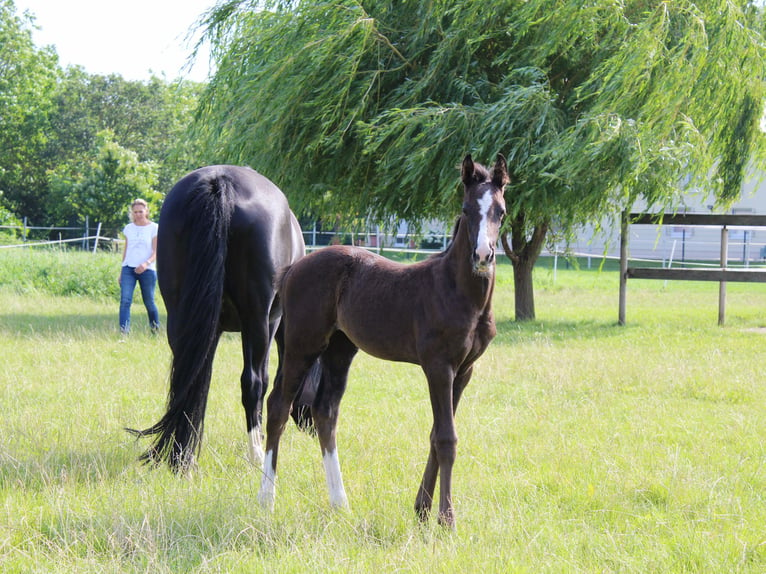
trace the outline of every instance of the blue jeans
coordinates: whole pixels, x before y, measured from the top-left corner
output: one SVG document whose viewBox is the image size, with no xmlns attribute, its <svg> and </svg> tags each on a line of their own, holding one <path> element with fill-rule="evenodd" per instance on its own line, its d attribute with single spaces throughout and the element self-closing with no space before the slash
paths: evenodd
<svg viewBox="0 0 766 574">
<path fill-rule="evenodd" d="M 154 295 L 157 278 L 156 271 L 148 269 L 138 275 L 133 267 L 123 266 L 121 273 L 121 291 L 119 317 L 120 328 L 122 332 L 129 332 L 130 328 L 130 314 L 134 291 L 137 281 L 140 286 L 143 302 L 146 308 L 148 315 L 150 327 L 153 331 L 159 329 L 159 313 L 155 301 Z"/>
</svg>

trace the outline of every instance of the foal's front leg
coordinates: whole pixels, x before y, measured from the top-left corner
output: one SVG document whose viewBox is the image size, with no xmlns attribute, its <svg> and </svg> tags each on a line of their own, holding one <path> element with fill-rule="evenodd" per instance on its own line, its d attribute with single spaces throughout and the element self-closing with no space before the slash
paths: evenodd
<svg viewBox="0 0 766 574">
<path fill-rule="evenodd" d="M 434 447 L 434 428 L 432 427 L 429 441 L 430 445 L 429 454 L 426 466 L 416 499 L 415 506 L 415 511 L 419 519 L 423 522 L 427 521 L 430 515 L 433 499 L 433 495 L 439 468 L 438 465 L 436 451 Z"/>
<path fill-rule="evenodd" d="M 435 365 L 422 365 L 427 378 L 434 421 L 430 438 L 430 453 L 416 501 L 416 510 L 422 519 L 428 518 L 437 476 L 440 478 L 439 523 L 454 529 L 454 512 L 451 499 L 451 474 L 456 455 L 457 437 L 454 424 L 453 391 L 454 370 L 448 365 L 442 364 Z"/>
<path fill-rule="evenodd" d="M 455 528 L 455 519 L 451 496 L 451 477 L 457 449 L 457 438 L 454 421 L 454 417 L 461 394 L 472 376 L 472 366 L 463 366 L 452 381 L 450 368 L 435 369 L 431 368 L 426 373 L 428 380 L 434 418 L 434 423 L 431 431 L 429 456 L 415 503 L 415 510 L 421 521 L 427 520 L 430 514 L 437 477 L 441 477 L 440 486 L 439 523 L 450 528 Z"/>
</svg>

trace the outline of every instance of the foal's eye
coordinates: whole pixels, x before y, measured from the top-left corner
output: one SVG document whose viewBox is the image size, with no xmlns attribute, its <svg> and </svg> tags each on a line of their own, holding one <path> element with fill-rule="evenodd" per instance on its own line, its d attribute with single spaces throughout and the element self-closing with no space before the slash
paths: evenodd
<svg viewBox="0 0 766 574">
<path fill-rule="evenodd" d="M 468 206 L 467 204 L 463 204 L 462 209 L 462 213 L 467 215 L 468 213 Z"/>
</svg>

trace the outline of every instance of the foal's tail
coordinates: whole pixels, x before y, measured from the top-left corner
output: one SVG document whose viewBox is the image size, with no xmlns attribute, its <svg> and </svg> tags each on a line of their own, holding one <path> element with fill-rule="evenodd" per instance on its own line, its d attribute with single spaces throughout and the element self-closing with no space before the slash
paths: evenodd
<svg viewBox="0 0 766 574">
<path fill-rule="evenodd" d="M 321 362 L 321 358 L 317 358 L 305 377 L 293 402 L 292 406 L 291 415 L 298 428 L 311 435 L 315 435 L 316 431 L 311 410 L 312 406 L 321 392 L 323 370 Z M 275 379 L 275 386 L 281 382 L 281 379 Z"/>
<path fill-rule="evenodd" d="M 138 436 L 157 435 L 151 448 L 141 457 L 144 461 L 158 464 L 165 461 L 176 471 L 183 471 L 193 464 L 202 439 L 204 418 L 215 350 L 220 335 L 219 324 L 224 286 L 224 266 L 226 259 L 230 221 L 234 206 L 234 184 L 224 175 L 214 179 L 200 181 L 187 194 L 180 213 L 168 214 L 183 219 L 183 245 L 165 245 L 165 249 L 175 249 L 174 257 L 175 265 L 184 270 L 179 288 L 179 298 L 172 317 L 168 317 L 169 338 L 173 353 L 166 413 L 156 424 L 144 430 L 127 430 Z M 178 270 L 165 268 L 162 272 L 178 275 Z"/>
</svg>

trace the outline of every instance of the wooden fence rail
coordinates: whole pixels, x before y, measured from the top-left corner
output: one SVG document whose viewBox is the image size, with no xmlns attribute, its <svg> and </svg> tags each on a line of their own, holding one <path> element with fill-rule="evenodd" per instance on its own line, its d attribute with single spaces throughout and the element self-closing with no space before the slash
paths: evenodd
<svg viewBox="0 0 766 574">
<path fill-rule="evenodd" d="M 725 320 L 726 282 L 766 282 L 766 269 L 756 269 L 728 268 L 728 226 L 749 227 L 766 227 L 766 216 L 745 214 L 655 214 L 637 213 L 629 214 L 625 212 L 622 218 L 620 253 L 620 283 L 618 323 L 623 326 L 626 320 L 627 278 L 704 281 L 719 281 L 719 305 L 718 324 L 724 326 Z M 720 259 L 720 268 L 681 268 L 629 267 L 627 259 L 630 224 L 693 226 L 721 226 Z"/>
</svg>

